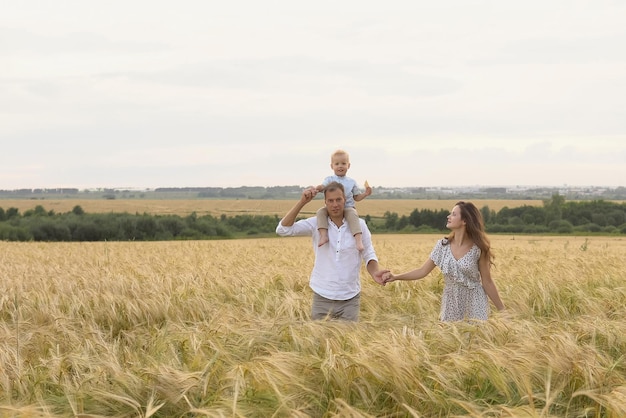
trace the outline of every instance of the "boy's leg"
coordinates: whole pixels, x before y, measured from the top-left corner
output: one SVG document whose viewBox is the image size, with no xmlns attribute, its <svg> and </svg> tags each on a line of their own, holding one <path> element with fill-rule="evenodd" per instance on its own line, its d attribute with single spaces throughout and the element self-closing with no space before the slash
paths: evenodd
<svg viewBox="0 0 626 418">
<path fill-rule="evenodd" d="M 326 207 L 321 207 L 316 213 L 317 221 L 319 236 L 318 246 L 322 246 L 329 242 L 328 233 L 328 213 Z"/>
<path fill-rule="evenodd" d="M 355 208 L 351 207 L 345 207 L 344 210 L 344 216 L 353 235 L 355 239 L 356 243 L 356 248 L 361 252 L 364 248 L 362 241 L 362 231 L 360 226 L 359 217 L 357 212 Z"/>
</svg>

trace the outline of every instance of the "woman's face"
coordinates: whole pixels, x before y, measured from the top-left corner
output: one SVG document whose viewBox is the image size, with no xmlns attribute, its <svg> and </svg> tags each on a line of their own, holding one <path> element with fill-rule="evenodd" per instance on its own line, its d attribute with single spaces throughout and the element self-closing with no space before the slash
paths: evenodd
<svg viewBox="0 0 626 418">
<path fill-rule="evenodd" d="M 461 217 L 461 210 L 459 206 L 454 206 L 451 211 L 447 218 L 447 222 L 446 227 L 452 230 L 462 228 L 465 224 Z"/>
</svg>

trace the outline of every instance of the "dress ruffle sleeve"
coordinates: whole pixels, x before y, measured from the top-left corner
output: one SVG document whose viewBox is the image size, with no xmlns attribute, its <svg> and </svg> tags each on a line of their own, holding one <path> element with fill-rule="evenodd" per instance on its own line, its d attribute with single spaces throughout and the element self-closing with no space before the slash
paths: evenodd
<svg viewBox="0 0 626 418">
<path fill-rule="evenodd" d="M 439 267 L 443 274 L 446 281 L 452 281 L 470 288 L 476 288 L 482 285 L 480 275 L 478 268 L 478 262 L 481 252 L 478 246 L 474 245 L 461 259 L 456 260 L 451 251 L 450 246 L 445 239 L 441 239 L 436 244 L 430 254 L 430 259 Z"/>
</svg>

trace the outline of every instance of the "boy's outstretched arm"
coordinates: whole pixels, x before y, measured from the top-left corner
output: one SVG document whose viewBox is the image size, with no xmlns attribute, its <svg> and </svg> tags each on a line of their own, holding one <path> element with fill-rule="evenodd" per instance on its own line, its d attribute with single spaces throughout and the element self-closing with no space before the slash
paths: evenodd
<svg viewBox="0 0 626 418">
<path fill-rule="evenodd" d="M 353 197 L 355 201 L 361 201 L 365 199 L 366 197 L 371 195 L 372 193 L 372 189 L 369 185 L 367 181 L 365 182 L 366 188 L 365 186 L 365 191 L 366 192 L 355 195 Z"/>
</svg>

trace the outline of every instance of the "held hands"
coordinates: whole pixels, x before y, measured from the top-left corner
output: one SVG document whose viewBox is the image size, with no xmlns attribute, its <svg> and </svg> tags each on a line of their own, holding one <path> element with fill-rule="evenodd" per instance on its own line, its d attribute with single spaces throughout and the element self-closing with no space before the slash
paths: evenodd
<svg viewBox="0 0 626 418">
<path fill-rule="evenodd" d="M 383 276 L 383 282 L 382 284 L 384 285 L 388 283 L 392 282 L 396 280 L 395 276 L 389 271 L 386 271 L 384 275 Z"/>
<path fill-rule="evenodd" d="M 372 276 L 377 283 L 383 286 L 386 284 L 385 279 L 384 279 L 386 275 L 390 274 L 389 270 L 378 270 Z"/>
<path fill-rule="evenodd" d="M 397 280 L 396 276 L 393 275 L 390 270 L 386 269 L 382 270 L 378 270 L 378 271 L 374 273 L 373 277 L 376 282 L 381 285 L 384 286 L 388 283 L 390 283 Z"/>
<path fill-rule="evenodd" d="M 309 186 L 304 190 L 302 194 L 301 201 L 306 204 L 307 203 L 311 201 L 316 196 L 318 192 L 316 188 L 312 186 Z"/>
</svg>

